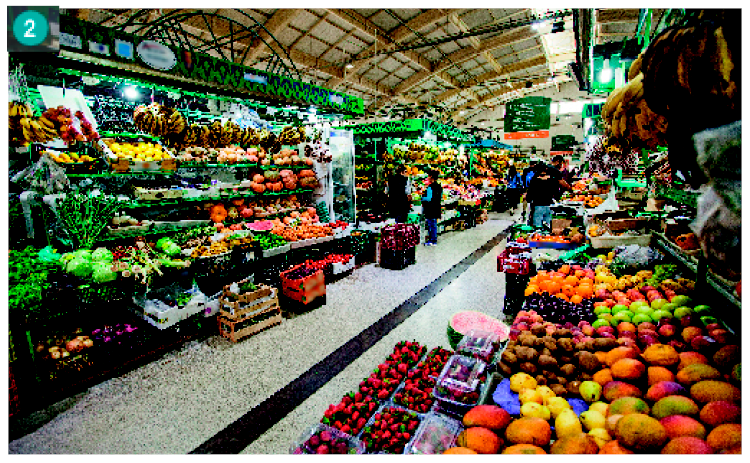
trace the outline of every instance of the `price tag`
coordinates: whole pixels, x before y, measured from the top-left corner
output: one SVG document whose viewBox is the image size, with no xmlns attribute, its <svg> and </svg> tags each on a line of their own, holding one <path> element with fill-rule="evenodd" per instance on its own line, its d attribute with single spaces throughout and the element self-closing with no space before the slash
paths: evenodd
<svg viewBox="0 0 750 463">
<path fill-rule="evenodd" d="M 59 7 L 54 6 L 8 6 L 8 23 L 12 28 L 12 34 L 8 34 L 8 52 L 58 52 L 60 43 Z"/>
</svg>

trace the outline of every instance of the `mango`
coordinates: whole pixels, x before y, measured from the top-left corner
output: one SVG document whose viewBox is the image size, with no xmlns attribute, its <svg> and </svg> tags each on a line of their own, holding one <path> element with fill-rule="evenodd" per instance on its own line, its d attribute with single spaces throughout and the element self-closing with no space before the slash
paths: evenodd
<svg viewBox="0 0 750 463">
<path fill-rule="evenodd" d="M 707 444 L 716 452 L 718 452 L 732 449 L 741 445 L 741 424 L 732 423 L 719 425 L 710 432 L 706 440 Z"/>
<path fill-rule="evenodd" d="M 645 398 L 650 401 L 655 402 L 665 397 L 672 395 L 686 395 L 687 391 L 683 386 L 678 383 L 669 381 L 663 381 L 655 384 L 648 389 Z"/>
<path fill-rule="evenodd" d="M 602 394 L 605 400 L 611 402 L 622 397 L 643 397 L 640 388 L 628 383 L 620 381 L 611 381 L 604 386 Z"/>
<path fill-rule="evenodd" d="M 716 401 L 726 401 L 738 404 L 741 402 L 741 393 L 740 389 L 731 384 L 722 381 L 706 380 L 694 384 L 690 389 L 690 396 L 699 403 L 706 403 Z"/>
<path fill-rule="evenodd" d="M 479 427 L 466 428 L 458 437 L 457 444 L 461 447 L 469 448 L 480 454 L 496 454 L 500 449 L 503 442 L 496 434 L 487 428 Z"/>
<path fill-rule="evenodd" d="M 599 450 L 599 447 L 595 439 L 587 434 L 583 433 L 578 433 L 574 434 L 566 435 L 556 440 L 552 445 L 550 449 L 550 454 L 598 454 Z"/>
<path fill-rule="evenodd" d="M 608 416 L 608 412 L 609 404 L 606 403 L 601 401 L 597 401 L 589 405 L 589 410 L 596 411 L 600 413 L 604 416 Z"/>
<path fill-rule="evenodd" d="M 651 415 L 656 418 L 659 419 L 672 415 L 684 415 L 682 416 L 698 415 L 700 409 L 696 403 L 691 399 L 684 396 L 672 395 L 661 399 L 654 404 L 651 411 Z"/>
<path fill-rule="evenodd" d="M 583 432 L 582 424 L 573 410 L 569 409 L 562 411 L 555 420 L 555 431 L 558 440 L 565 436 L 579 434 Z"/>
<path fill-rule="evenodd" d="M 713 380 L 720 379 L 722 376 L 719 370 L 709 365 L 703 364 L 693 364 L 687 366 L 678 372 L 676 376 L 676 381 L 684 385 L 690 386 L 698 382 L 706 380 Z"/>
<path fill-rule="evenodd" d="M 680 436 L 669 441 L 666 446 L 662 449 L 661 454 L 714 454 L 713 449 L 702 439 L 692 436 Z"/>
<path fill-rule="evenodd" d="M 637 452 L 652 452 L 663 447 L 668 440 L 668 436 L 664 427 L 657 419 L 644 414 L 631 414 L 625 416 L 618 420 L 615 429 L 615 437 L 622 445 Z"/>
<path fill-rule="evenodd" d="M 617 399 L 610 404 L 608 408 L 608 416 L 617 415 L 624 415 L 638 413 L 645 414 L 649 414 L 650 409 L 647 403 L 642 399 L 634 397 L 624 397 Z"/>
<path fill-rule="evenodd" d="M 579 418 L 584 428 L 588 431 L 598 428 L 604 429 L 606 421 L 606 417 L 597 411 L 588 410 L 581 413 Z"/>
<path fill-rule="evenodd" d="M 687 416 L 677 415 L 671 415 L 661 419 L 660 422 L 665 428 L 670 439 L 682 436 L 689 436 L 696 437 L 700 439 L 705 439 L 706 435 L 706 430 L 703 424 L 692 418 Z"/>
<path fill-rule="evenodd" d="M 561 397 L 553 397 L 547 400 L 546 406 L 550 411 L 552 418 L 557 418 L 562 411 L 567 409 L 571 409 L 571 407 L 567 400 Z"/>
<path fill-rule="evenodd" d="M 595 428 L 590 430 L 588 434 L 594 439 L 598 446 L 600 450 L 600 452 L 606 443 L 611 441 L 612 438 L 607 431 L 603 428 Z"/>
<path fill-rule="evenodd" d="M 508 425 L 512 419 L 509 413 L 505 410 L 498 406 L 492 405 L 477 405 L 467 412 L 464 416 L 462 422 L 465 427 L 474 427 L 478 426 L 487 428 L 495 432 L 502 432 Z"/>
<path fill-rule="evenodd" d="M 741 414 L 740 407 L 730 402 L 721 400 L 723 401 L 715 401 L 707 403 L 701 410 L 699 414 L 700 420 L 707 425 L 714 427 L 727 423 L 735 423 L 740 421 Z"/>
</svg>

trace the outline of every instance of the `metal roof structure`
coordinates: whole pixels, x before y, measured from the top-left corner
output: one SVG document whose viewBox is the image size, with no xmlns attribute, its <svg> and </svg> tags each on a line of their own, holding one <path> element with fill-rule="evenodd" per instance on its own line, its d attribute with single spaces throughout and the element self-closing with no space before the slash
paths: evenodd
<svg viewBox="0 0 750 463">
<path fill-rule="evenodd" d="M 137 34 L 146 29 L 133 23 L 157 22 L 164 17 L 180 17 L 185 40 L 209 54 L 253 67 L 267 68 L 272 61 L 316 85 L 362 97 L 367 114 L 378 116 L 413 117 L 423 115 L 439 120 L 459 124 L 482 110 L 572 80 L 566 66 L 576 58 L 576 43 L 573 22 L 574 10 L 504 9 L 256 9 L 153 10 L 119 9 L 67 10 L 63 12 L 91 22 Z M 593 44 L 634 37 L 638 22 L 639 9 L 594 9 Z M 240 34 L 243 25 L 254 33 Z"/>
</svg>

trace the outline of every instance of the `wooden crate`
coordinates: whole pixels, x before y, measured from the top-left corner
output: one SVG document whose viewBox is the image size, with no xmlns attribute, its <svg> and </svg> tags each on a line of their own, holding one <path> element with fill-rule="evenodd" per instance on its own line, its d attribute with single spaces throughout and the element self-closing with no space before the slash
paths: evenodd
<svg viewBox="0 0 750 463">
<path fill-rule="evenodd" d="M 256 334 L 283 321 L 280 308 L 276 299 L 276 304 L 260 313 L 254 315 L 240 320 L 234 320 L 228 319 L 220 315 L 217 318 L 219 325 L 219 331 L 222 336 L 235 343 L 243 339 Z"/>
<path fill-rule="evenodd" d="M 223 295 L 219 295 L 220 314 L 226 318 L 236 321 L 245 318 L 251 314 L 260 313 L 267 308 L 278 304 L 278 296 L 274 288 L 271 298 L 259 298 L 257 302 L 246 305 L 241 304 L 237 302 L 232 302 L 225 299 Z"/>
<path fill-rule="evenodd" d="M 232 295 L 237 302 L 244 304 L 252 304 L 258 299 L 269 296 L 276 290 L 268 285 L 260 284 L 256 285 L 259 289 L 253 292 L 249 292 L 242 294 L 233 293 L 229 289 L 231 285 L 225 285 L 222 293 L 225 299 Z M 245 279 L 236 283 L 239 285 L 246 283 L 249 279 Z"/>
</svg>

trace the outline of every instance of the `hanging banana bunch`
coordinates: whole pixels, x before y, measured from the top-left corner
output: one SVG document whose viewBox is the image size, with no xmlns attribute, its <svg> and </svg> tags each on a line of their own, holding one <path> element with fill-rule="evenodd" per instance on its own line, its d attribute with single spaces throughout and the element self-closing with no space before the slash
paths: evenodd
<svg viewBox="0 0 750 463">
<path fill-rule="evenodd" d="M 306 132 L 304 127 L 296 127 L 288 126 L 284 128 L 279 136 L 279 140 L 282 145 L 296 145 L 302 143 L 306 141 Z"/>
<path fill-rule="evenodd" d="M 31 106 L 25 103 L 9 102 L 9 136 L 11 143 L 15 144 L 26 145 L 32 142 L 38 142 L 42 143 L 50 141 L 60 136 L 55 127 L 55 123 L 46 117 L 35 118 Z"/>
<path fill-rule="evenodd" d="M 164 137 L 171 136 L 176 140 L 180 139 L 177 136 L 181 135 L 187 128 L 187 122 L 184 117 L 180 112 L 173 108 L 161 105 L 157 103 L 152 103 L 148 106 L 140 105 L 135 109 L 133 117 L 133 123 L 138 129 L 142 131 L 158 137 Z"/>
</svg>

